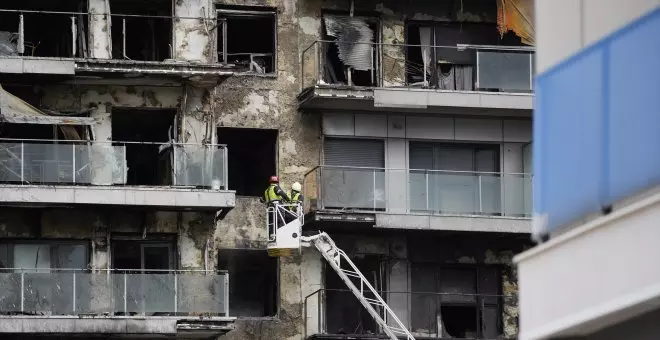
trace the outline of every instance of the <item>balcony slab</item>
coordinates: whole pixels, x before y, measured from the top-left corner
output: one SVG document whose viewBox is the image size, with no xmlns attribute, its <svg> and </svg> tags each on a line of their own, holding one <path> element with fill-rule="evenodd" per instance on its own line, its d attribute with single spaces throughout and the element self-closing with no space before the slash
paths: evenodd
<svg viewBox="0 0 660 340">
<path fill-rule="evenodd" d="M 112 335 L 148 335 L 154 337 L 162 337 L 183 336 L 187 338 L 205 338 L 222 335 L 233 329 L 234 317 L 211 317 L 197 318 L 173 317 L 114 317 L 96 316 L 92 317 L 78 316 L 0 316 L 0 334 L 71 334 L 82 335 L 86 334 L 93 335 L 101 334 Z M 196 327 L 189 327 L 192 323 Z"/>
<path fill-rule="evenodd" d="M 81 186 L 23 185 L 1 184 L 0 189 L 0 204 L 5 205 L 48 206 L 92 205 L 115 206 L 152 207 L 164 210 L 180 210 L 213 211 L 233 208 L 235 204 L 235 192 L 227 190 L 217 190 L 171 187 L 103 186 Z"/>
<path fill-rule="evenodd" d="M 0 59 L 0 73 L 27 74 L 40 74 L 63 75 L 74 75 L 75 71 L 75 63 L 73 59 L 47 58 L 34 57 L 26 58 L 18 56 L 2 56 Z"/>
<path fill-rule="evenodd" d="M 408 214 L 378 213 L 376 216 L 375 228 L 406 229 L 446 231 L 484 232 L 511 233 L 527 234 L 531 233 L 531 219 L 527 218 L 522 218 L 491 216 L 465 215 L 432 215 Z"/>
<path fill-rule="evenodd" d="M 325 228 L 340 228 L 344 225 L 354 229 L 359 227 L 368 228 L 423 230 L 446 231 L 481 232 L 531 234 L 531 218 L 470 215 L 439 215 L 417 214 L 373 212 L 360 212 L 325 210 L 318 210 L 306 216 L 304 228 L 312 230 L 322 223 Z"/>
<path fill-rule="evenodd" d="M 334 111 L 343 110 L 372 112 L 419 113 L 466 115 L 487 115 L 530 118 L 532 114 L 534 95 L 525 93 L 484 92 L 476 91 L 455 91 L 417 88 L 380 88 L 354 87 L 331 85 L 317 85 L 302 91 L 298 97 L 299 107 L 304 110 Z"/>
</svg>

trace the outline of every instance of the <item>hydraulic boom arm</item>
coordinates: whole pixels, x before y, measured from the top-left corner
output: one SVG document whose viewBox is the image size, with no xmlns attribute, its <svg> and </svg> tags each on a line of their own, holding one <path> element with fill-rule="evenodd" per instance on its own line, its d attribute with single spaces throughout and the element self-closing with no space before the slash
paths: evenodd
<svg viewBox="0 0 660 340">
<path fill-rule="evenodd" d="M 408 340 L 416 340 L 413 336 L 398 318 L 387 304 L 350 259 L 340 248 L 338 248 L 328 234 L 322 232 L 316 235 L 301 238 L 302 244 L 308 246 L 313 244 L 316 248 L 335 271 L 346 284 L 364 307 L 379 325 L 386 334 L 393 340 L 398 340 L 400 335 Z M 395 326 L 388 325 L 387 321 L 383 317 L 383 315 L 394 324 Z M 376 309 L 376 308 L 383 311 L 382 315 Z"/>
<path fill-rule="evenodd" d="M 303 246 L 307 247 L 314 246 L 340 277 L 380 327 L 391 340 L 399 340 L 399 336 L 407 340 L 416 340 L 413 336 L 369 282 L 350 259 L 345 252 L 338 248 L 329 235 L 324 232 L 311 236 L 301 236 L 304 219 L 301 204 L 274 204 L 267 209 L 268 219 L 267 229 L 269 234 L 268 251 L 271 256 L 288 256 Z"/>
</svg>

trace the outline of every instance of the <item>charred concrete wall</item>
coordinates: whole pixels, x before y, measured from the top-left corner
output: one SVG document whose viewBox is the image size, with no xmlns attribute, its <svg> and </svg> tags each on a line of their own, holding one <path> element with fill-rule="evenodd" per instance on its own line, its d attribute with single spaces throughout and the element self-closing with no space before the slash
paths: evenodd
<svg viewBox="0 0 660 340">
<path fill-rule="evenodd" d="M 381 279 L 388 292 L 386 296 L 389 305 L 405 325 L 409 328 L 412 318 L 435 318 L 434 314 L 422 315 L 413 314 L 411 307 L 411 298 L 405 293 L 413 291 L 413 265 L 448 266 L 462 268 L 471 268 L 489 266 L 498 270 L 501 284 L 499 291 L 501 308 L 502 335 L 506 338 L 515 338 L 518 333 L 518 320 L 519 314 L 517 294 L 517 275 L 512 263 L 512 256 L 531 246 L 525 237 L 485 235 L 445 234 L 422 232 L 406 232 L 400 231 L 384 234 L 330 233 L 337 245 L 345 251 L 348 256 L 358 261 L 366 257 L 378 258 L 385 268 Z M 304 253 L 306 268 L 303 272 L 310 284 L 308 295 L 320 288 L 338 289 L 336 287 L 324 287 L 324 282 L 320 277 L 308 274 L 310 270 L 320 270 L 319 259 L 311 254 Z M 306 324 L 308 333 L 313 334 L 318 330 L 318 308 L 323 308 L 323 301 L 315 298 L 307 299 Z M 338 315 L 325 315 L 337 319 Z"/>
<path fill-rule="evenodd" d="M 62 240 L 76 240 L 82 243 L 89 243 L 89 269 L 109 269 L 112 248 L 107 245 L 112 233 L 133 235 L 139 239 L 143 236 L 147 239 L 154 234 L 164 234 L 176 237 L 176 247 L 179 254 L 176 266 L 181 269 L 203 269 L 206 240 L 212 232 L 213 216 L 209 214 L 166 212 L 153 212 L 87 209 L 33 209 L 1 208 L 0 213 L 0 237 L 8 242 L 12 240 L 42 240 L 46 242 Z"/>
<path fill-rule="evenodd" d="M 382 73 L 384 86 L 401 86 L 405 84 L 405 48 L 398 45 L 406 43 L 406 21 L 410 20 L 496 24 L 497 18 L 497 9 L 495 1 L 483 1 L 475 0 L 438 2 L 430 0 L 417 1 L 374 0 L 355 1 L 352 9 L 355 15 L 379 17 L 381 24 L 381 32 L 376 32 L 377 40 L 383 43 L 382 54 Z M 338 11 L 348 14 L 351 9 L 351 0 L 311 0 L 299 2 L 299 22 L 303 32 L 310 35 L 319 34 L 321 26 L 321 11 Z"/>
</svg>

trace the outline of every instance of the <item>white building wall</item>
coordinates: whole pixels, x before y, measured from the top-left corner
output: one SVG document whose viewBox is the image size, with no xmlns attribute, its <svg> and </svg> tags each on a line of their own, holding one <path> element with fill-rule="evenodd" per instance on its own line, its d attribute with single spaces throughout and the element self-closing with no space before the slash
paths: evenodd
<svg viewBox="0 0 660 340">
<path fill-rule="evenodd" d="M 542 73 L 588 46 L 654 9 L 660 6 L 660 0 L 535 0 L 535 23 L 536 41 L 543 42 L 536 47 L 536 62 L 537 74 Z"/>
</svg>

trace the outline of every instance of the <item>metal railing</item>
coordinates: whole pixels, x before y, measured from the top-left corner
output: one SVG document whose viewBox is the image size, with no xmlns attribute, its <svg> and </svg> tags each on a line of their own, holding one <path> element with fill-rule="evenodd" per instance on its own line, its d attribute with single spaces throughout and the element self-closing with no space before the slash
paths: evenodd
<svg viewBox="0 0 660 340">
<path fill-rule="evenodd" d="M 499 173 L 432 170 L 396 169 L 325 166 L 318 166 L 305 175 L 304 184 L 305 212 L 316 210 L 349 210 L 373 212 L 408 213 L 455 215 L 480 215 L 522 217 L 531 216 L 531 175 L 522 173 Z"/>
<path fill-rule="evenodd" d="M 341 62 L 332 64 L 331 61 L 339 58 L 329 58 L 330 53 L 334 53 L 337 41 L 320 40 L 313 43 L 302 52 L 300 76 L 302 80 L 300 90 L 319 85 L 338 85 L 380 87 L 414 87 L 464 91 L 512 92 L 529 93 L 533 91 L 534 64 L 534 49 L 526 47 L 478 45 L 460 45 L 453 46 L 341 42 L 342 48 L 349 50 L 351 46 L 370 45 L 369 53 L 365 53 L 366 49 L 355 49 L 355 55 L 351 55 L 351 61 L 346 63 Z M 359 60 L 360 68 L 370 67 L 368 71 L 362 71 L 359 77 L 351 71 L 353 67 L 349 64 Z M 420 56 L 416 60 L 413 55 Z"/>
<path fill-rule="evenodd" d="M 7 32 L 7 39 L 0 41 L 4 48 L 0 50 L 10 51 L 9 55 L 33 57 L 84 58 L 100 58 L 93 55 L 93 44 L 90 40 L 90 35 L 98 35 L 112 45 L 109 51 L 112 59 L 131 59 L 147 61 L 162 61 L 173 57 L 172 40 L 165 46 L 156 42 L 156 36 L 163 33 L 162 29 L 166 27 L 168 32 L 172 30 L 173 23 L 177 20 L 206 21 L 210 30 L 216 23 L 215 17 L 191 16 L 174 16 L 85 12 L 75 11 L 55 11 L 0 8 L 0 13 L 3 17 L 3 23 L 0 27 L 0 32 Z M 26 31 L 30 26 L 40 27 L 44 24 L 44 20 L 51 20 L 50 31 L 41 30 L 38 36 L 27 36 Z M 133 44 L 142 40 L 143 44 L 131 51 L 130 43 L 131 35 L 141 38 L 133 39 Z M 145 28 L 154 31 L 154 37 L 143 37 Z M 0 33 L 0 38 L 6 35 Z"/>
<path fill-rule="evenodd" d="M 159 185 L 189 187 L 200 187 L 227 190 L 228 177 L 227 162 L 228 151 L 225 145 L 207 144 L 127 142 L 121 141 L 42 140 L 38 139 L 0 139 L 0 183 L 44 184 L 93 185 L 123 185 L 127 184 L 129 162 L 127 156 L 127 148 L 134 146 L 152 146 L 153 148 L 140 151 L 159 158 L 159 163 L 148 165 L 158 171 Z M 139 156 L 130 159 L 136 160 Z"/>
<path fill-rule="evenodd" d="M 123 269 L 93 270 L 37 268 L 33 269 L 17 268 L 13 269 L 1 268 L 0 273 L 0 315 L 32 315 L 55 316 L 100 315 L 129 316 L 174 316 L 187 315 L 228 316 L 229 309 L 228 298 L 228 273 L 197 270 L 155 270 Z"/>
<path fill-rule="evenodd" d="M 515 320 L 517 316 L 518 301 L 515 295 L 445 293 L 433 292 L 409 292 L 383 291 L 381 294 L 398 317 L 415 337 L 430 338 L 501 339 L 515 339 L 518 331 L 514 328 L 505 328 L 504 324 Z M 305 297 L 304 304 L 305 323 L 304 328 L 305 337 L 320 334 L 347 334 L 351 335 L 368 334 L 384 334 L 348 289 L 320 289 Z M 468 324 L 470 326 L 458 331 L 449 317 L 460 318 L 463 326 Z"/>
</svg>

